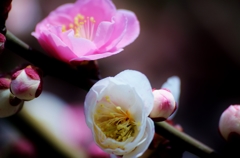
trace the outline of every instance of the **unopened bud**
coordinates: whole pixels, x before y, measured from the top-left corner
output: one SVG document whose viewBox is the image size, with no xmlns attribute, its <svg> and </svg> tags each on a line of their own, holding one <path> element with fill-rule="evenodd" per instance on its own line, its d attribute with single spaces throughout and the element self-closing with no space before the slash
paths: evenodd
<svg viewBox="0 0 240 158">
<path fill-rule="evenodd" d="M 231 105 L 222 113 L 219 122 L 219 129 L 220 133 L 223 137 L 225 140 L 229 141 L 233 141 L 235 139 L 239 140 L 240 136 L 240 125 L 239 127 L 240 119 L 240 105 Z"/>
<path fill-rule="evenodd" d="M 27 66 L 27 67 L 21 70 L 16 71 L 12 76 L 12 80 L 11 84 L 10 89 L 13 95 L 20 99 L 28 101 L 33 99 L 37 97 L 41 94 L 42 90 L 42 76 L 40 71 L 38 68 L 31 66 Z"/>
<path fill-rule="evenodd" d="M 154 105 L 152 110 L 150 114 L 150 118 L 151 118 L 155 121 L 162 121 L 167 119 L 176 109 L 176 103 L 174 98 L 172 94 L 169 90 L 165 89 L 161 89 L 159 90 L 153 90 L 154 100 Z"/>
<path fill-rule="evenodd" d="M 23 101 L 13 96 L 9 89 L 11 81 L 9 78 L 1 77 L 0 78 L 0 118 L 7 117 L 17 113 L 19 111 L 20 111 L 23 105 Z"/>
</svg>

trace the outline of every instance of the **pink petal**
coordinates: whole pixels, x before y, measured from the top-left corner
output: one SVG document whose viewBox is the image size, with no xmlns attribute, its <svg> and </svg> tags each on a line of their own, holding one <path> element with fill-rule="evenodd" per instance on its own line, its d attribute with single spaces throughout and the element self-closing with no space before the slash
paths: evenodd
<svg viewBox="0 0 240 158">
<path fill-rule="evenodd" d="M 111 28 L 112 26 L 113 30 L 111 34 L 111 36 L 108 41 L 104 41 L 105 43 L 100 49 L 99 47 L 99 51 L 108 51 L 114 48 L 121 40 L 125 34 L 127 26 L 127 21 L 126 17 L 122 14 L 121 13 L 117 13 L 113 16 L 112 21 L 112 23 Z M 98 37 L 104 36 L 103 32 L 102 32 L 95 36 L 100 36 Z M 101 29 L 101 25 L 99 25 L 100 31 Z M 110 33 L 109 31 L 108 33 Z"/>
<path fill-rule="evenodd" d="M 76 61 L 91 60 L 95 60 L 99 59 L 113 55 L 114 55 L 122 51 L 124 49 L 119 49 L 119 50 L 112 52 L 105 52 L 101 54 L 95 54 L 87 55 L 75 58 L 74 58 L 69 62 L 71 63 L 75 63 Z"/>
<path fill-rule="evenodd" d="M 98 27 L 95 35 L 94 42 L 95 43 L 97 48 L 100 48 L 105 45 L 106 42 L 109 41 L 110 37 L 111 37 L 114 29 L 114 25 L 115 27 L 114 23 L 105 21 L 103 22 L 101 22 Z"/>
<path fill-rule="evenodd" d="M 79 9 L 79 13 L 85 16 L 91 16 L 95 18 L 97 26 L 101 21 L 110 21 L 112 16 L 113 16 L 116 11 L 116 9 L 114 5 L 111 0 L 79 0 L 75 3 L 77 4 Z"/>
<path fill-rule="evenodd" d="M 93 54 L 96 50 L 96 46 L 95 45 L 92 41 L 88 40 L 89 39 L 75 37 L 73 32 L 70 32 L 68 35 L 68 37 L 72 45 L 72 50 L 75 55 L 79 58 L 82 58 L 80 57 L 85 56 L 89 54 Z"/>
<path fill-rule="evenodd" d="M 45 51 L 49 53 L 49 55 L 63 61 L 68 63 L 70 59 L 76 58 L 76 56 L 69 48 L 59 37 L 52 33 L 46 30 L 45 31 L 40 33 L 39 36 L 37 34 L 33 33 L 31 34 L 37 38 L 40 44 L 45 50 Z"/>
<path fill-rule="evenodd" d="M 62 27 L 64 25 L 69 25 L 73 20 L 73 18 L 66 14 L 60 14 L 56 15 L 48 16 L 48 18 L 46 20 L 46 24 L 49 25 L 49 24 L 55 26 L 60 26 Z"/>
<path fill-rule="evenodd" d="M 49 14 L 50 16 L 54 15 L 57 16 L 58 14 L 62 14 L 62 13 L 66 14 L 71 15 L 71 13 L 73 13 L 79 10 L 77 9 L 73 9 L 76 8 L 74 3 L 66 3 L 68 4 L 64 4 L 58 7 Z"/>
<path fill-rule="evenodd" d="M 67 25 L 71 22 L 72 18 L 65 14 L 60 14 L 57 16 L 49 16 L 45 19 L 44 20 L 37 24 L 35 31 L 36 34 L 41 34 L 39 33 L 43 31 L 44 30 L 48 30 L 52 28 L 50 27 L 58 27 L 58 26 L 62 28 L 63 25 Z"/>
<path fill-rule="evenodd" d="M 138 36 L 140 32 L 140 29 L 139 22 L 136 16 L 133 12 L 125 10 L 118 10 L 118 12 L 124 14 L 125 18 L 126 16 L 127 22 L 127 26 L 125 34 L 122 39 L 117 45 L 116 47 L 119 48 L 125 47 L 127 45 L 133 42 Z"/>
</svg>

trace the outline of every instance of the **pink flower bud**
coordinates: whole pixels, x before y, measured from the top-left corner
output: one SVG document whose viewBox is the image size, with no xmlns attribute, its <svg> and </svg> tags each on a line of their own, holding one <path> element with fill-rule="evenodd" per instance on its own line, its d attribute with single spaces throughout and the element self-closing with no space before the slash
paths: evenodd
<svg viewBox="0 0 240 158">
<path fill-rule="evenodd" d="M 230 141 L 231 137 L 233 136 L 239 139 L 240 133 L 240 105 L 231 105 L 223 112 L 220 118 L 219 125 L 219 130 L 221 135 L 222 135 L 225 140 Z"/>
<path fill-rule="evenodd" d="M 7 117 L 12 115 L 16 113 L 21 110 L 22 106 L 23 106 L 23 101 L 13 96 L 9 89 L 11 80 L 9 78 L 1 77 L 0 78 L 0 118 Z"/>
<path fill-rule="evenodd" d="M 150 114 L 150 117 L 155 121 L 162 121 L 167 119 L 176 109 L 176 103 L 174 98 L 172 94 L 169 90 L 165 89 L 162 89 L 158 90 L 153 90 L 154 100 L 154 105 L 152 110 Z"/>
<path fill-rule="evenodd" d="M 18 98 L 24 100 L 31 100 L 37 97 L 41 94 L 42 90 L 42 83 L 41 72 L 36 68 L 32 66 L 27 66 L 27 67 L 21 70 L 15 72 L 12 76 L 12 80 L 11 84 L 10 89 L 13 95 L 14 95 Z"/>
</svg>

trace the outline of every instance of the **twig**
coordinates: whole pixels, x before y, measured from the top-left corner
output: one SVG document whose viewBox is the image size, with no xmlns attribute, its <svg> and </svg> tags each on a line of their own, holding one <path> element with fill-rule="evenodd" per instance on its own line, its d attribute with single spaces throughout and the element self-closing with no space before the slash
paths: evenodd
<svg viewBox="0 0 240 158">
<path fill-rule="evenodd" d="M 216 153 L 213 149 L 209 147 L 195 139 L 185 133 L 182 132 L 178 130 L 169 124 L 165 122 L 156 122 L 155 125 L 155 132 L 159 134 L 167 139 L 178 144 L 179 146 L 184 147 L 185 150 L 190 152 L 202 158 L 220 158 L 220 155 Z"/>
</svg>

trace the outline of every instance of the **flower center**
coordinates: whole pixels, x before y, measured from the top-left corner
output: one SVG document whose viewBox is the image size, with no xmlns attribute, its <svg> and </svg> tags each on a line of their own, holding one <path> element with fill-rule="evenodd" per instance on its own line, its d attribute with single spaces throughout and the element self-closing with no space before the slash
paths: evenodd
<svg viewBox="0 0 240 158">
<path fill-rule="evenodd" d="M 73 29 L 74 31 L 75 37 L 79 37 L 84 38 L 91 40 L 93 40 L 94 29 L 94 25 L 96 21 L 95 21 L 94 17 L 85 17 L 81 14 L 77 14 L 74 18 L 74 22 L 69 24 L 70 25 L 63 25 L 62 28 L 62 32 L 64 32 L 70 29 Z"/>
<path fill-rule="evenodd" d="M 105 96 L 97 105 L 96 110 L 96 114 L 94 115 L 94 119 L 96 124 L 102 131 L 105 135 L 106 137 L 111 138 L 117 140 L 115 141 L 123 142 L 129 139 L 131 139 L 129 141 L 133 140 L 133 136 L 136 131 L 136 127 L 140 125 L 140 123 L 135 122 L 135 121 L 131 116 L 131 114 L 127 111 L 123 110 L 120 106 L 116 106 L 110 99 L 107 95 L 106 98 Z"/>
</svg>

